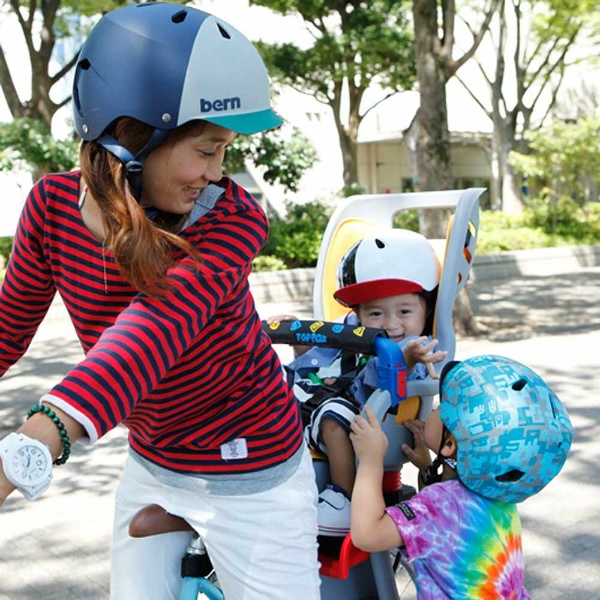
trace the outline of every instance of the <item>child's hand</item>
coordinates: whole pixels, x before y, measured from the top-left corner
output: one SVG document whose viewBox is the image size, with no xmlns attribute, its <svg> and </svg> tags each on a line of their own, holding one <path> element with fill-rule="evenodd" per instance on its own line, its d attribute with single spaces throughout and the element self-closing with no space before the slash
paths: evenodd
<svg viewBox="0 0 600 600">
<path fill-rule="evenodd" d="M 435 379 L 439 379 L 439 374 L 437 374 L 433 365 L 444 360 L 448 353 L 445 351 L 433 351 L 439 342 L 436 338 L 425 344 L 423 343 L 427 340 L 427 336 L 422 336 L 416 339 L 410 340 L 402 349 L 404 358 L 408 371 L 411 371 L 417 363 L 424 363 L 431 378 Z"/>
<path fill-rule="evenodd" d="M 426 469 L 432 462 L 431 455 L 429 449 L 425 444 L 424 437 L 424 422 L 420 420 L 409 420 L 403 424 L 409 429 L 413 436 L 414 442 L 414 448 L 412 448 L 407 444 L 402 444 L 402 450 L 407 458 L 420 470 Z"/>
<path fill-rule="evenodd" d="M 359 415 L 356 416 L 351 424 L 351 430 L 350 439 L 354 447 L 356 455 L 361 463 L 366 462 L 370 462 L 382 465 L 388 444 L 388 441 L 376 417 L 371 408 L 367 406 L 365 409 L 366 419 Z"/>
<path fill-rule="evenodd" d="M 266 319 L 266 322 L 270 325 L 281 322 L 298 320 L 298 317 L 297 317 L 293 315 L 285 314 L 287 315 L 277 315 L 271 316 Z"/>
</svg>

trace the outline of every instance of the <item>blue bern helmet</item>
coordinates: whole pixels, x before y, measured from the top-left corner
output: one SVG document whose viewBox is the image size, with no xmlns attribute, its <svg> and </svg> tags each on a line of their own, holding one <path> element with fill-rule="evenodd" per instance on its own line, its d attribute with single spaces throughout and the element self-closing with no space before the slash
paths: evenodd
<svg viewBox="0 0 600 600">
<path fill-rule="evenodd" d="M 241 134 L 251 134 L 278 126 L 283 120 L 271 109 L 269 78 L 263 62 L 254 46 L 236 29 L 224 21 L 194 8 L 168 3 L 149 3 L 127 6 L 107 13 L 92 30 L 79 55 L 74 78 L 73 101 L 76 132 L 84 140 L 97 140 L 110 124 L 120 117 L 131 117 L 165 132 L 193 120 L 202 119 Z"/>
<path fill-rule="evenodd" d="M 440 417 L 447 429 L 455 436 L 457 443 L 457 470 L 459 478 L 468 488 L 488 498 L 510 503 L 518 503 L 537 493 L 559 473 L 566 460 L 573 438 L 573 429 L 565 408 L 557 396 L 539 375 L 529 368 L 513 360 L 498 356 L 477 356 L 449 366 L 440 383 Z"/>
</svg>

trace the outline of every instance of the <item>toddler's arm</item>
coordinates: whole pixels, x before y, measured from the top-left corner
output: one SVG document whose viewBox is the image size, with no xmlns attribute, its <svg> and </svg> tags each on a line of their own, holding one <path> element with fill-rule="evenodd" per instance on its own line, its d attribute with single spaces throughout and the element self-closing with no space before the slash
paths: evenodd
<svg viewBox="0 0 600 600">
<path fill-rule="evenodd" d="M 439 374 L 437 374 L 433 365 L 444 360 L 448 353 L 445 351 L 435 351 L 435 347 L 439 343 L 437 339 L 433 339 L 425 344 L 428 338 L 424 336 L 408 341 L 402 348 L 403 353 L 406 366 L 410 373 L 417 363 L 424 363 L 431 378 L 435 379 L 439 379 Z"/>
<path fill-rule="evenodd" d="M 403 545 L 403 540 L 394 522 L 385 511 L 385 503 L 382 490 L 383 468 L 384 457 L 387 447 L 387 439 L 370 407 L 366 407 L 367 420 L 357 415 L 351 425 L 350 437 L 359 462 L 351 502 L 351 534 L 353 543 L 360 549 L 370 552 L 387 550 Z"/>
</svg>

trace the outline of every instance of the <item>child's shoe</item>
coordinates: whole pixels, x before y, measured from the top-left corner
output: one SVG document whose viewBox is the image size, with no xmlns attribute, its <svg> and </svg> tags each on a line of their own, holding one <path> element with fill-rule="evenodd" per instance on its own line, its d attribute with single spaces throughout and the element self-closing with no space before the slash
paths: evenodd
<svg viewBox="0 0 600 600">
<path fill-rule="evenodd" d="M 343 537 L 350 532 L 350 500 L 347 494 L 340 487 L 330 484 L 319 495 L 317 510 L 317 519 L 319 534 L 324 536 Z"/>
</svg>

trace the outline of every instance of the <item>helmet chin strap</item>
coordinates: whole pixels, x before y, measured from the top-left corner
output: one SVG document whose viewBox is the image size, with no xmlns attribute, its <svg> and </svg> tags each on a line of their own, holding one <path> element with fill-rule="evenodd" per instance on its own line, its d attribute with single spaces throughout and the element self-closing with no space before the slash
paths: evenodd
<svg viewBox="0 0 600 600">
<path fill-rule="evenodd" d="M 139 203 L 141 201 L 142 185 L 142 174 L 144 163 L 148 155 L 161 144 L 162 144 L 169 131 L 154 129 L 153 133 L 144 147 L 135 156 L 115 138 L 108 134 L 104 134 L 98 138 L 98 143 L 117 158 L 124 166 L 126 170 L 126 176 L 134 196 Z M 146 215 L 153 221 L 159 213 L 154 207 L 145 207 Z"/>
<path fill-rule="evenodd" d="M 443 426 L 439 450 L 436 457 L 432 464 L 424 470 L 422 477 L 425 484 L 426 485 L 439 482 L 442 480 L 443 472 L 439 470 L 440 466 L 446 465 L 456 471 L 457 462 L 456 459 L 442 456 L 442 450 L 445 444 L 447 435 L 449 431 L 444 424 Z"/>
</svg>

